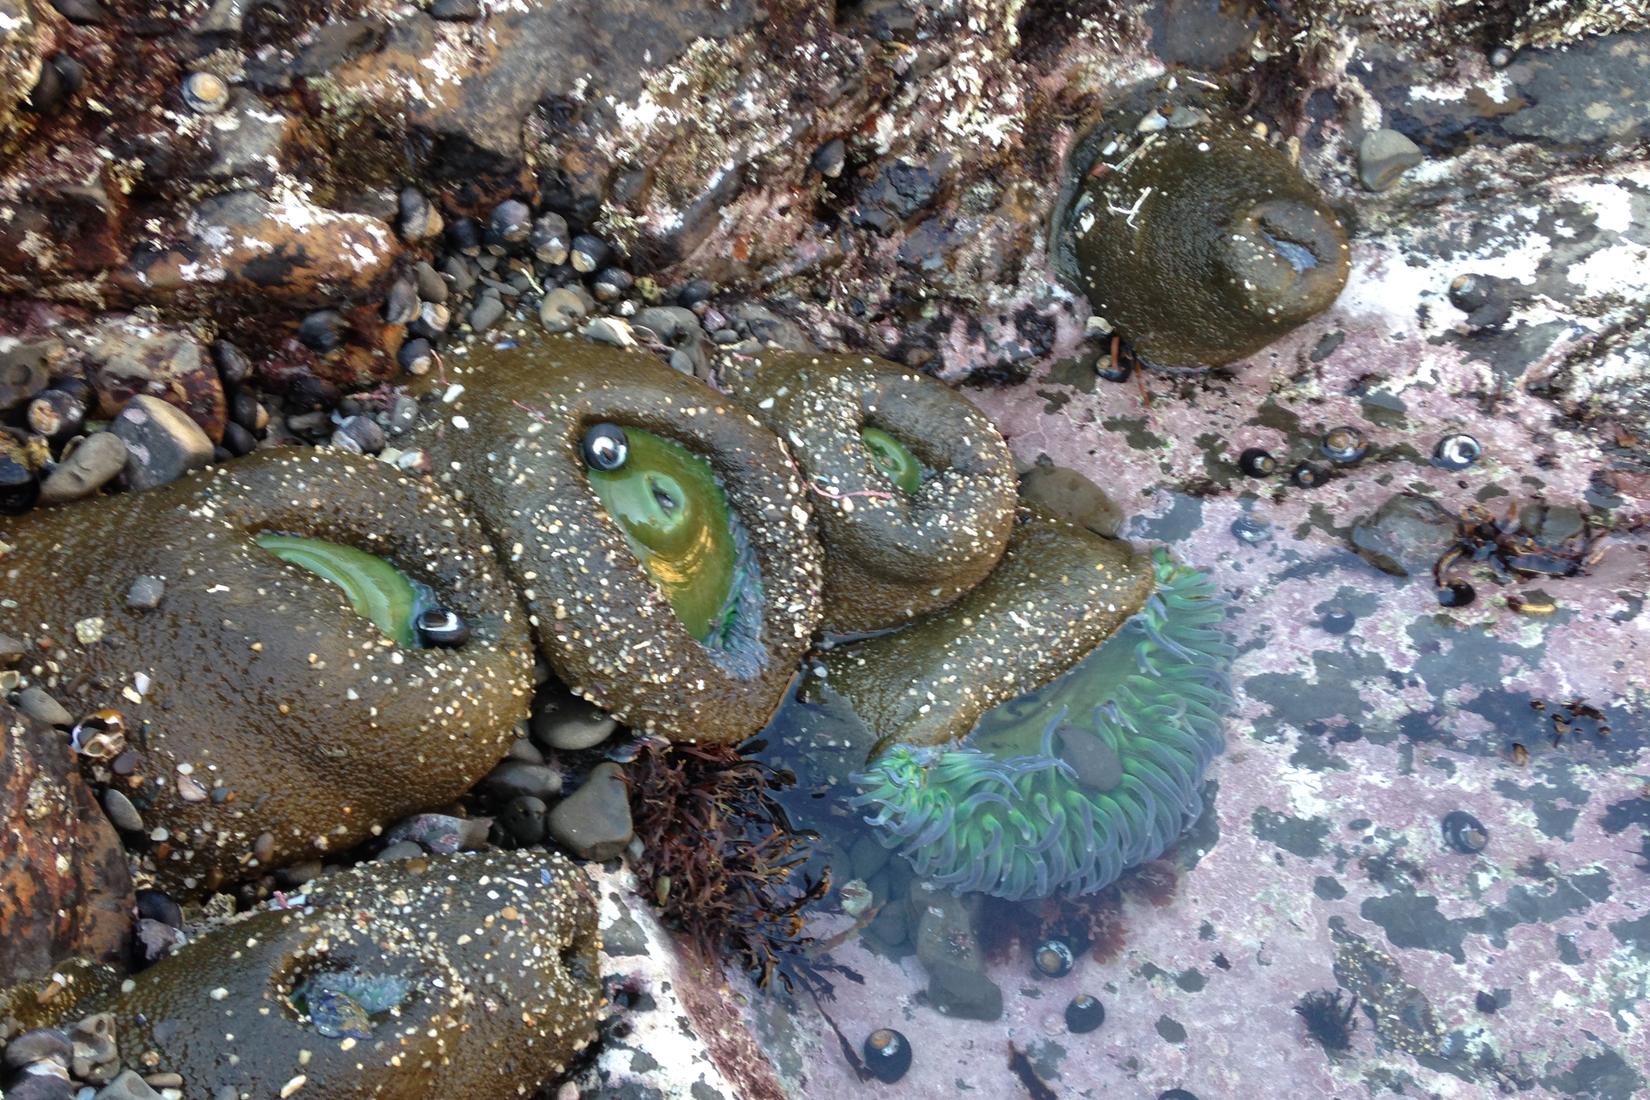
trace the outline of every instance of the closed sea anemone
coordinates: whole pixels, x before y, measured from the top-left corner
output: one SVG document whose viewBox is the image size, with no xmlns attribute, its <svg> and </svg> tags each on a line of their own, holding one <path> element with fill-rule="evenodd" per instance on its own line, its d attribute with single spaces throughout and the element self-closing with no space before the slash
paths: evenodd
<svg viewBox="0 0 1650 1100">
<path fill-rule="evenodd" d="M 1161 551 L 1152 560 L 1157 588 L 1110 639 L 1045 686 L 987 711 L 961 743 L 926 747 L 895 743 L 853 778 L 863 792 L 854 799 L 883 844 L 903 854 L 924 878 L 957 891 L 978 891 L 1009 899 L 1099 891 L 1128 868 L 1162 854 L 1202 809 L 1200 789 L 1206 767 L 1223 746 L 1222 717 L 1230 699 L 1226 673 L 1234 651 L 1219 629 L 1225 610 L 1206 574 L 1176 563 Z"/>
</svg>

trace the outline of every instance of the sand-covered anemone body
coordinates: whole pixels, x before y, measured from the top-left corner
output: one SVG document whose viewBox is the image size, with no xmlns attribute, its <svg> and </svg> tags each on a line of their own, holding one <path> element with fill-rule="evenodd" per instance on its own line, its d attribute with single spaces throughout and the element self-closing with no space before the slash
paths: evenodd
<svg viewBox="0 0 1650 1100">
<path fill-rule="evenodd" d="M 863 790 L 855 800 L 885 844 L 902 852 L 922 876 L 943 886 L 1015 899 L 1100 890 L 1127 868 L 1159 856 L 1202 810 L 1201 789 L 1206 766 L 1223 747 L 1221 728 L 1229 697 L 1226 675 L 1233 650 L 1218 628 L 1225 613 L 1206 575 L 1175 563 L 1160 551 L 1152 563 L 1157 587 L 1112 637 L 1052 682 L 987 712 L 961 742 L 935 746 L 889 745 L 856 780 Z"/>
<path fill-rule="evenodd" d="M 156 882 L 183 895 L 360 843 L 376 825 L 454 800 L 503 756 L 530 702 L 531 653 L 524 613 L 480 525 L 439 490 L 376 461 L 335 451 L 263 451 L 223 467 L 200 471 L 164 488 L 36 512 L 0 524 L 9 605 L 0 609 L 0 630 L 52 654 L 53 664 L 40 683 L 77 717 L 116 711 L 132 766 L 115 772 L 108 757 L 87 758 L 88 775 L 126 794 L 143 817 Z M 305 566 L 284 561 L 258 541 L 273 534 L 332 544 L 422 585 L 467 623 L 470 639 L 459 648 L 433 649 L 402 644 L 353 609 L 345 589 Z M 164 586 L 156 607 L 128 598 L 139 578 Z"/>
<path fill-rule="evenodd" d="M 825 556 L 825 628 L 847 634 L 898 625 L 953 602 L 984 579 L 1002 555 L 1014 517 L 1015 481 L 1011 454 L 998 431 L 966 398 L 936 380 L 872 357 L 776 351 L 735 358 L 721 374 L 730 394 L 785 442 L 809 482 Z"/>
<path fill-rule="evenodd" d="M 645 355 L 566 337 L 528 339 L 518 345 L 472 348 L 437 417 L 414 438 L 433 458 L 437 481 L 458 495 L 491 533 L 525 602 L 540 651 L 568 687 L 631 726 L 675 739 L 737 742 L 761 728 L 779 704 L 819 621 L 820 557 L 800 476 L 776 438 L 727 397 Z M 635 476 L 600 467 L 615 450 L 607 435 L 615 430 L 642 452 Z M 665 518 L 655 491 L 667 466 L 676 508 Z M 710 539 L 703 555 L 687 551 L 699 535 Z M 689 567 L 692 577 L 674 577 L 670 570 Z M 605 476 L 632 478 L 627 489 Z"/>
<path fill-rule="evenodd" d="M 1077 144 L 1068 162 L 1068 182 L 1050 235 L 1057 267 L 1085 292 L 1094 310 L 1151 365 L 1176 368 L 1218 365 L 1248 356 L 1330 306 L 1344 285 L 1351 265 L 1347 234 L 1339 219 L 1286 155 L 1259 136 L 1220 88 L 1196 74 L 1180 73 L 1136 90 L 1111 106 Z"/>
<path fill-rule="evenodd" d="M 595 902 L 581 872 L 564 857 L 540 850 L 370 862 L 311 881 L 302 893 L 205 931 L 127 982 L 76 982 L 46 1005 L 10 1005 L 30 1023 L 50 1023 L 98 1012 L 114 1013 L 122 1062 L 141 1073 L 180 1073 L 191 1098 L 220 1096 L 415 1099 L 434 1095 L 494 1100 L 526 1094 L 559 1072 L 590 1039 L 603 1001 Z"/>
</svg>

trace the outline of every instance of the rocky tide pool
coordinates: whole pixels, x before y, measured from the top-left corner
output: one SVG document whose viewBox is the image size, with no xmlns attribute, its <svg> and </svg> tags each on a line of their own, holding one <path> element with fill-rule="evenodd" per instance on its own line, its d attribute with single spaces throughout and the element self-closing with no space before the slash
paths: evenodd
<svg viewBox="0 0 1650 1100">
<path fill-rule="evenodd" d="M 1650 1095 L 1650 340 L 1650 11 L 1641 0 L 1541 3 L 913 0 L 789 3 L 0 0 L 0 1095 L 13 1100 L 1004 1097 L 1241 1100 L 1252 1096 L 1625 1099 Z"/>
</svg>

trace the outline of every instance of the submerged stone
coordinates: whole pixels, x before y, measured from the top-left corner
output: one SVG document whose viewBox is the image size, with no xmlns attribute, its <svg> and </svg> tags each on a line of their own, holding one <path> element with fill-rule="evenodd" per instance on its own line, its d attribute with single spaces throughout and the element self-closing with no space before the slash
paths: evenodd
<svg viewBox="0 0 1650 1100">
<path fill-rule="evenodd" d="M 26 639 L 52 638 L 61 681 L 56 695 L 77 716 L 111 710 L 142 765 L 116 781 L 153 831 L 151 855 L 158 884 L 181 895 L 356 844 L 380 826 L 454 800 L 504 755 L 528 706 L 532 675 L 525 621 L 478 524 L 431 487 L 371 460 L 339 453 L 269 451 L 153 491 L 45 510 L 0 526 L 15 606 L 0 609 L 0 629 Z M 284 562 L 257 541 L 270 533 L 324 540 L 388 563 L 462 613 L 473 634 L 461 649 L 429 649 L 398 644 L 351 608 L 343 590 L 307 569 Z M 139 576 L 162 580 L 166 596 L 153 610 L 131 607 L 126 594 Z"/>
</svg>

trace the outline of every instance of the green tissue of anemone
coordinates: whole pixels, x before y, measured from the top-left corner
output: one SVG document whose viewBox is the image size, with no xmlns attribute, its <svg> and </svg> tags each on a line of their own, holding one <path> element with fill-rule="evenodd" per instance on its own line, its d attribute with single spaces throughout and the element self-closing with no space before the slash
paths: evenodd
<svg viewBox="0 0 1650 1100">
<path fill-rule="evenodd" d="M 255 543 L 282 560 L 301 567 L 337 585 L 346 595 L 355 611 L 370 620 L 399 646 L 411 647 L 418 644 L 413 624 L 422 602 L 418 586 L 385 559 L 350 546 L 316 538 L 266 533 L 256 536 Z"/>
<path fill-rule="evenodd" d="M 1225 609 L 1206 574 L 1175 563 L 1160 551 L 1154 559 L 1157 588 L 1142 610 L 1093 653 L 1048 685 L 986 713 L 959 746 L 926 748 L 896 745 L 853 778 L 863 792 L 854 800 L 884 845 L 903 854 L 922 877 L 957 891 L 979 891 L 1012 900 L 1094 892 L 1112 883 L 1125 869 L 1160 855 L 1200 812 L 1204 769 L 1223 747 L 1222 722 L 1230 697 L 1227 676 L 1233 650 L 1220 628 Z"/>
<path fill-rule="evenodd" d="M 923 477 L 921 464 L 909 450 L 889 433 L 873 427 L 866 426 L 861 429 L 861 436 L 877 467 L 903 492 L 909 495 L 917 493 L 921 488 Z"/>
<path fill-rule="evenodd" d="M 636 557 L 690 634 L 703 643 L 719 649 L 742 624 L 759 622 L 760 606 L 751 615 L 743 605 L 757 575 L 757 565 L 710 465 L 676 442 L 637 428 L 624 429 L 629 452 L 622 466 L 612 471 L 589 469 L 588 478 L 607 512 L 618 523 Z"/>
</svg>

